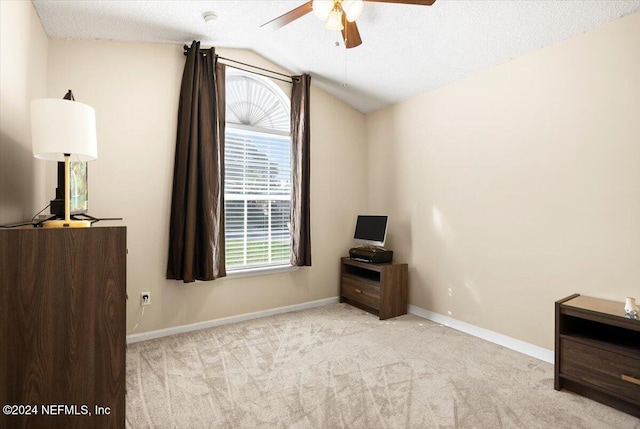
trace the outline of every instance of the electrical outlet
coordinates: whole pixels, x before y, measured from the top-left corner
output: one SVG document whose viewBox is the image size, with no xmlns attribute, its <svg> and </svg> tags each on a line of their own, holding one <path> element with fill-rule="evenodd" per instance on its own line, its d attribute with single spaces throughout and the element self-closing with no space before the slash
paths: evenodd
<svg viewBox="0 0 640 429">
<path fill-rule="evenodd" d="M 147 306 L 151 304 L 151 297 L 150 292 L 141 292 L 140 297 L 140 306 Z"/>
</svg>

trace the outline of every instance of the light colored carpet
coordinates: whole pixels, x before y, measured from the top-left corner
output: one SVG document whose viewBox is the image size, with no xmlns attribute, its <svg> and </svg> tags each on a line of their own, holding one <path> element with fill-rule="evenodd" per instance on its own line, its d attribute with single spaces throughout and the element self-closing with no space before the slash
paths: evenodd
<svg viewBox="0 0 640 429">
<path fill-rule="evenodd" d="M 127 427 L 134 428 L 450 428 L 640 428 L 640 420 L 569 392 L 556 392 L 553 388 L 553 366 L 549 364 L 412 315 L 381 321 L 377 317 L 345 304 L 337 304 L 219 327 L 129 345 L 127 353 Z"/>
</svg>

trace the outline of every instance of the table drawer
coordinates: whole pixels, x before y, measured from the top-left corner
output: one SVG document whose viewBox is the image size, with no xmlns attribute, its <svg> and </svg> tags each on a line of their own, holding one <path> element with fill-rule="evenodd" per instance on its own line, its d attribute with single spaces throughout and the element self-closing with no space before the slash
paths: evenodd
<svg viewBox="0 0 640 429">
<path fill-rule="evenodd" d="M 640 360 L 625 356 L 565 338 L 561 338 L 560 343 L 560 373 L 609 391 L 614 392 L 640 404 Z"/>
<path fill-rule="evenodd" d="M 341 285 L 341 295 L 346 298 L 368 306 L 379 311 L 380 307 L 380 286 L 370 282 L 364 281 L 360 279 L 355 279 L 347 275 L 343 275 Z"/>
</svg>

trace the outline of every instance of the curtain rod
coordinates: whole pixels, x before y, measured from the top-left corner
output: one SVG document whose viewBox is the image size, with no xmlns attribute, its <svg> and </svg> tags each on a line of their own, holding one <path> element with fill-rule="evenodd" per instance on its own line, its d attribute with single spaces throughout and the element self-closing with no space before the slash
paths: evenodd
<svg viewBox="0 0 640 429">
<path fill-rule="evenodd" d="M 259 75 L 269 78 L 277 80 L 288 83 L 292 83 L 292 81 L 296 78 L 293 76 L 277 72 L 264 68 L 245 63 L 235 60 L 220 56 L 216 54 L 217 58 L 225 62 L 229 62 L 239 64 L 243 66 L 255 69 L 264 71 L 268 73 L 277 75 L 285 77 L 291 80 L 284 79 L 262 73 L 252 70 L 248 70 L 231 64 L 225 63 L 226 66 L 236 69 Z M 184 55 L 186 56 L 191 48 L 184 44 Z"/>
<path fill-rule="evenodd" d="M 244 71 L 250 73 L 255 74 L 269 78 L 287 83 L 292 83 L 292 82 L 294 78 L 289 76 L 290 80 L 284 79 L 278 77 L 272 76 L 270 76 L 266 74 L 251 70 L 247 70 L 243 68 L 239 67 L 229 64 L 223 62 L 226 66 L 232 68 Z M 225 58 L 219 57 L 219 59 L 226 60 Z M 276 72 L 273 72 L 269 71 L 269 72 L 274 73 Z"/>
</svg>

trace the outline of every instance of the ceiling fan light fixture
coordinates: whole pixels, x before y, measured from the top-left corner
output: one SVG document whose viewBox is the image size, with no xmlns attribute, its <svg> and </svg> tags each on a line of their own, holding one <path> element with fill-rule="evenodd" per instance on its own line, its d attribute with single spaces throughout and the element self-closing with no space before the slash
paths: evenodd
<svg viewBox="0 0 640 429">
<path fill-rule="evenodd" d="M 328 19 L 331 12 L 334 7 L 334 0 L 313 0 L 311 5 L 314 13 L 318 19 L 324 21 Z"/>
<path fill-rule="evenodd" d="M 342 3 L 342 8 L 346 15 L 347 21 L 352 22 L 358 19 L 363 11 L 364 7 L 364 0 L 344 0 Z"/>
<path fill-rule="evenodd" d="M 326 22 L 325 26 L 327 29 L 339 31 L 343 30 L 342 19 L 342 11 L 335 9 L 330 12 L 329 17 Z"/>
</svg>

